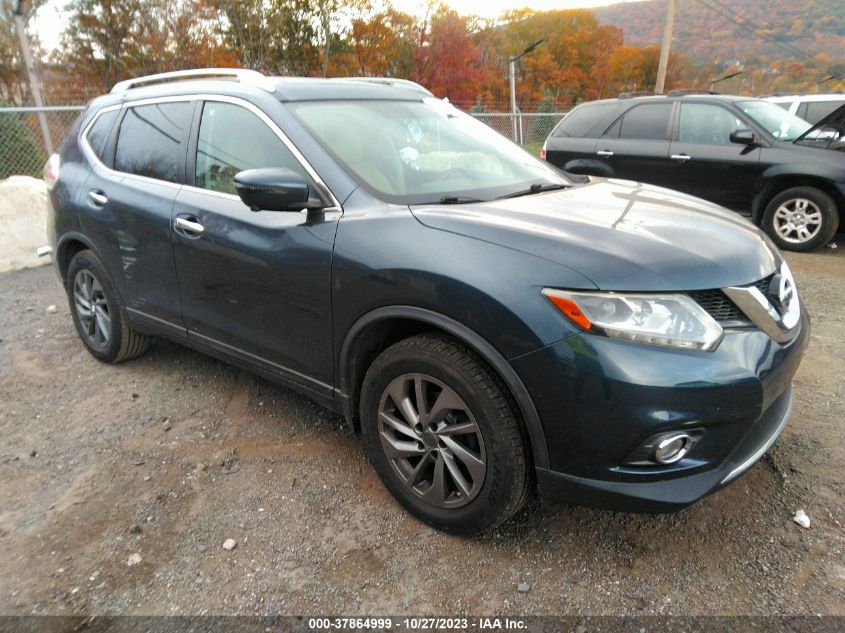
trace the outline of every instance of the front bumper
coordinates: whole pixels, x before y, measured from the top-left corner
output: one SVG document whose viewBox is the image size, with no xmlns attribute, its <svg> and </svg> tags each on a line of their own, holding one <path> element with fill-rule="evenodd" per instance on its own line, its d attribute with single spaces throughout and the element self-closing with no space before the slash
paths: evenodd
<svg viewBox="0 0 845 633">
<path fill-rule="evenodd" d="M 656 512 L 678 510 L 729 484 L 756 463 L 779 436 L 789 417 L 792 400 L 792 381 L 809 339 L 809 321 L 804 313 L 797 336 L 781 346 L 759 330 L 749 328 L 727 332 L 719 348 L 710 353 L 672 350 L 581 334 L 511 361 L 529 390 L 539 414 L 549 449 L 549 468 L 537 469 L 538 490 L 543 499 L 618 510 Z M 654 434 L 677 430 L 697 433 L 700 438 L 685 459 L 668 466 L 626 466 L 625 459 Z"/>
<path fill-rule="evenodd" d="M 639 512 L 663 512 L 679 510 L 727 485 L 744 473 L 760 459 L 776 440 L 785 426 L 791 412 L 792 400 L 792 389 L 791 384 L 782 395 L 752 427 L 748 434 L 724 462 L 721 467 L 691 475 L 651 482 L 609 481 L 583 478 L 537 468 L 536 474 L 541 497 L 548 501 L 570 503 L 620 511 Z"/>
</svg>

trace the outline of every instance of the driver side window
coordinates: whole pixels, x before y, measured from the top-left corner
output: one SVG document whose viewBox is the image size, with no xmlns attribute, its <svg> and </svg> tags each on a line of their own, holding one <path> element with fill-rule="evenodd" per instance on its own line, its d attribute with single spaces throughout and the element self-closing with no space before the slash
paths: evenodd
<svg viewBox="0 0 845 633">
<path fill-rule="evenodd" d="M 200 126 L 197 146 L 195 186 L 209 190 L 236 195 L 233 178 L 238 172 L 249 169 L 272 167 L 288 168 L 305 177 L 306 173 L 303 167 L 281 140 L 258 116 L 241 106 L 225 102 L 208 101 L 204 104 Z"/>
<path fill-rule="evenodd" d="M 748 129 L 746 124 L 741 121 L 738 117 L 725 108 L 716 105 L 696 103 L 682 103 L 680 112 L 679 129 L 679 142 L 695 143 L 730 144 L 730 135 L 733 131 L 741 129 Z"/>
</svg>

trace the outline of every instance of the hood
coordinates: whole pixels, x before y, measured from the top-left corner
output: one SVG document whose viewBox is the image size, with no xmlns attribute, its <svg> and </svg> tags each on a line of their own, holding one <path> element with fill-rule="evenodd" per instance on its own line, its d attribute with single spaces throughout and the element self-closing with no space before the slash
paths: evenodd
<svg viewBox="0 0 845 633">
<path fill-rule="evenodd" d="M 574 269 L 589 278 L 600 290 L 655 291 L 710 289 L 753 283 L 773 273 L 781 257 L 760 230 L 734 213 L 699 199 L 662 188 L 627 181 L 592 178 L 588 184 L 552 192 L 474 204 L 414 206 L 411 211 L 421 223 L 431 228 L 449 231 L 521 251 Z M 555 281 L 542 279 L 537 282 L 551 285 Z"/>
<path fill-rule="evenodd" d="M 822 119 L 816 124 L 796 139 L 793 143 L 833 149 L 845 150 L 845 104 Z"/>
</svg>

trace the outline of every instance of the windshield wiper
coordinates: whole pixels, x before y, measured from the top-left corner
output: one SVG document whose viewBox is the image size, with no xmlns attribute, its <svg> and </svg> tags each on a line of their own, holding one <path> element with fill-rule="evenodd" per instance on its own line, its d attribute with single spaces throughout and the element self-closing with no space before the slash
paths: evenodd
<svg viewBox="0 0 845 633">
<path fill-rule="evenodd" d="M 570 187 L 572 185 L 556 183 L 534 183 L 527 189 L 504 195 L 498 197 L 499 199 L 512 198 L 544 192 L 562 189 Z"/>
<path fill-rule="evenodd" d="M 483 202 L 485 201 L 478 198 L 468 196 L 446 196 L 439 199 L 439 204 L 457 204 L 470 203 Z"/>
</svg>

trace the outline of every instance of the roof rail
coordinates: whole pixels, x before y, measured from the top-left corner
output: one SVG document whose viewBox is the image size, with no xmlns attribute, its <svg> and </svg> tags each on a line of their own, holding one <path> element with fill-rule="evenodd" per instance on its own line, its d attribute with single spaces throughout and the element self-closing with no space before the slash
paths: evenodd
<svg viewBox="0 0 845 633">
<path fill-rule="evenodd" d="M 332 79 L 338 81 L 360 82 L 403 87 L 420 92 L 428 96 L 434 96 L 431 92 L 416 82 L 404 79 L 387 77 L 337 77 Z"/>
<path fill-rule="evenodd" d="M 189 79 L 222 77 L 227 78 L 233 78 L 243 83 L 255 85 L 269 92 L 275 91 L 273 85 L 269 83 L 264 75 L 256 71 L 242 68 L 201 68 L 168 72 L 144 76 L 132 79 L 121 81 L 114 85 L 110 92 L 115 93 L 123 92 L 141 86 Z"/>
<path fill-rule="evenodd" d="M 625 99 L 638 97 L 645 96 L 653 96 L 655 92 L 644 90 L 642 91 L 628 91 L 620 93 L 617 98 L 620 99 Z"/>
<path fill-rule="evenodd" d="M 688 95 L 716 95 L 721 94 L 715 91 L 700 89 L 674 89 L 669 91 L 666 95 L 668 97 L 672 97 Z"/>
</svg>

